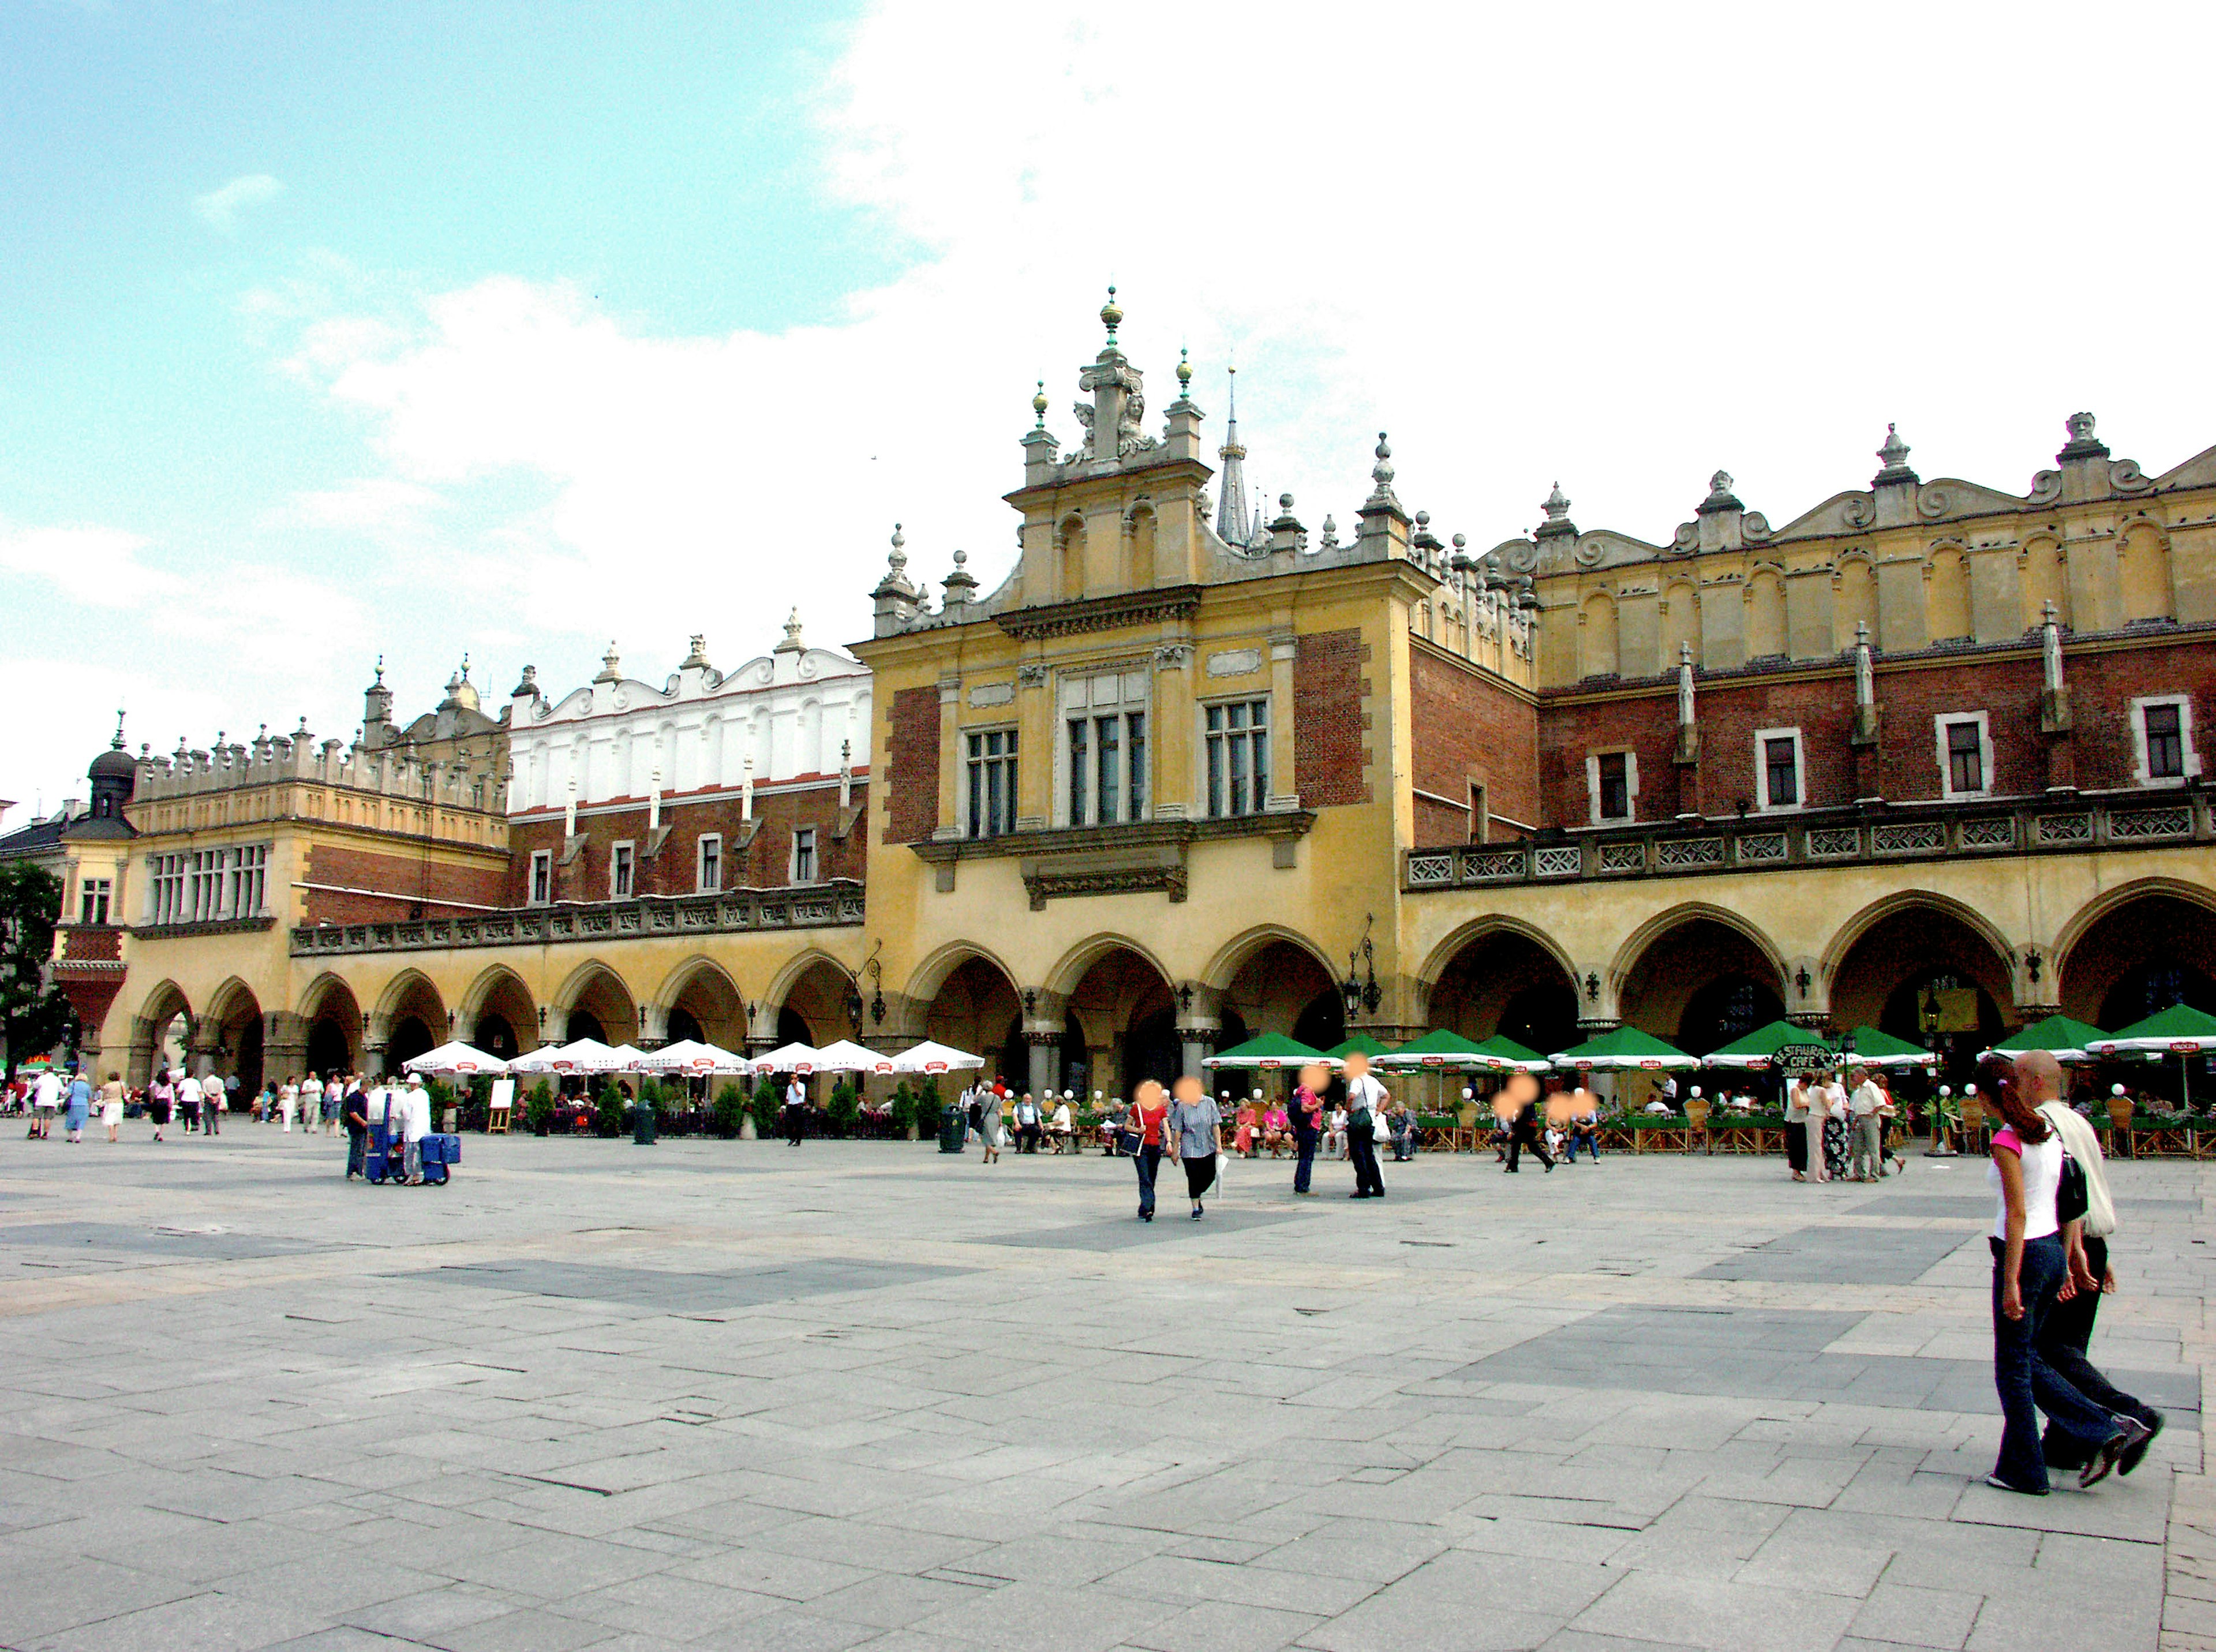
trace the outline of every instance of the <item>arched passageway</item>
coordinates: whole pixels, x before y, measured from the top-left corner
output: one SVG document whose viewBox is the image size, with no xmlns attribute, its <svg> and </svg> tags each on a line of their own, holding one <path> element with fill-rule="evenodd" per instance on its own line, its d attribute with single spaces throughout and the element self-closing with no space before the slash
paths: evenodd
<svg viewBox="0 0 2216 1652">
<path fill-rule="evenodd" d="M 612 1046 L 636 1042 L 638 1027 L 635 1000 L 621 979 L 603 966 L 588 965 L 573 976 L 557 1003 L 562 1042 L 589 1038 Z"/>
<path fill-rule="evenodd" d="M 503 1060 L 541 1044 L 539 1016 L 527 988 L 514 971 L 497 966 L 481 975 L 465 994 L 460 1023 L 468 1028 L 467 1042 Z"/>
<path fill-rule="evenodd" d="M 1222 1012 L 1227 1024 L 1234 1017 L 1246 1037 L 1270 1032 L 1291 1036 L 1314 1047 L 1329 1047 L 1345 1039 L 1345 1009 L 1339 990 L 1328 970 L 1308 949 L 1290 941 L 1274 938 L 1257 947 L 1238 967 L 1222 996 Z"/>
<path fill-rule="evenodd" d="M 326 1079 L 334 1073 L 354 1073 L 362 1070 L 362 1016 L 352 990 L 336 977 L 326 975 L 316 981 L 304 999 L 301 1017 L 306 1028 L 302 1072 L 312 1072 Z M 294 1078 L 298 1074 L 286 1073 L 280 1076 Z"/>
<path fill-rule="evenodd" d="M 1501 928 L 1472 937 L 1452 955 L 1429 994 L 1429 1024 L 1478 1041 L 1500 1035 L 1543 1054 L 1567 1048 L 1579 1041 L 1577 987 L 1555 955 L 1530 936 Z"/>
<path fill-rule="evenodd" d="M 1168 982 L 1150 961 L 1130 947 L 1111 944 L 1094 955 L 1067 992 L 1067 1010 L 1083 1041 L 1082 1062 L 1066 1038 L 1061 1050 L 1060 1088 L 1127 1096 L 1142 1079 L 1152 1078 L 1168 1085 L 1180 1074 L 1183 1053 L 1175 1023 L 1175 1002 Z"/>
<path fill-rule="evenodd" d="M 381 1002 L 381 1017 L 386 1032 L 382 1071 L 391 1077 L 402 1072 L 405 1062 L 446 1042 L 448 1023 L 447 1011 L 434 985 L 422 973 L 411 970 L 394 980 L 387 988 Z"/>
<path fill-rule="evenodd" d="M 163 980 L 151 992 L 140 1016 L 134 1017 L 128 1079 L 133 1084 L 145 1084 L 157 1065 L 164 1070 L 181 1070 L 186 1066 L 191 1041 L 192 1018 L 190 1005 L 182 990 L 172 981 Z"/>
<path fill-rule="evenodd" d="M 686 967 L 673 990 L 665 989 L 666 1018 L 663 1035 L 671 1042 L 690 1038 L 735 1051 L 743 1051 L 747 1032 L 746 1002 L 723 968 L 707 960 L 699 960 Z"/>
<path fill-rule="evenodd" d="M 817 1048 L 858 1035 L 851 1001 L 855 991 L 853 980 L 828 958 L 816 957 L 790 984 L 778 1006 L 779 1043 L 799 1041 Z"/>
<path fill-rule="evenodd" d="M 2062 963 L 2061 1001 L 2065 1013 L 2111 1032 L 2180 1003 L 2216 1014 L 2216 915 L 2200 904 L 2165 894 L 2151 894 L 2124 901 L 2093 921 L 2071 944 Z"/>
<path fill-rule="evenodd" d="M 1840 1030 L 1863 1024 L 1936 1050 L 1942 1060 L 1931 1082 L 1959 1086 L 1974 1077 L 1975 1057 L 2011 1024 L 2013 1000 L 2008 961 L 1966 917 L 1941 905 L 1911 902 L 1879 918 L 1861 932 L 1834 967 L 1830 1004 L 1831 1024 Z"/>
<path fill-rule="evenodd" d="M 1028 1056 L 1022 1029 L 1022 1008 L 1014 986 L 998 966 L 982 955 L 971 955 L 948 972 L 926 1006 L 924 1017 L 925 1035 L 931 1040 L 985 1057 L 983 1074 L 1022 1089 L 1028 1082 Z"/>
<path fill-rule="evenodd" d="M 1624 1023 L 1699 1055 L 1783 1015 L 1785 986 L 1767 949 L 1744 931 L 1716 918 L 1695 914 L 1652 937 L 1626 973 L 1619 993 L 1620 1013 Z"/>
</svg>

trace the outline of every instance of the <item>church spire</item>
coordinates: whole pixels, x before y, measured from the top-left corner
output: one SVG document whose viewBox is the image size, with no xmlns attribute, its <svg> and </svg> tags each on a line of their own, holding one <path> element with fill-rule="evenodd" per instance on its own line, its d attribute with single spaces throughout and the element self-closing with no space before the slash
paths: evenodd
<svg viewBox="0 0 2216 1652">
<path fill-rule="evenodd" d="M 1218 454 L 1222 462 L 1220 498 L 1216 518 L 1216 532 L 1228 544 L 1245 548 L 1253 533 L 1254 518 L 1250 514 L 1242 465 L 1246 451 L 1239 439 L 1235 408 L 1235 365 L 1228 369 L 1226 439 Z"/>
</svg>

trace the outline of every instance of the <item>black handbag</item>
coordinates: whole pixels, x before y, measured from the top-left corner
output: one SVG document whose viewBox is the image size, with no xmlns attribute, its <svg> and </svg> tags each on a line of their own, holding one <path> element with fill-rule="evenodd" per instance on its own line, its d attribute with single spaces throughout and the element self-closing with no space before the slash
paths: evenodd
<svg viewBox="0 0 2216 1652">
<path fill-rule="evenodd" d="M 2086 1216 L 2090 1207 L 2090 1195 L 2086 1173 L 2083 1165 L 2065 1151 L 2061 1158 L 2055 1199 L 2058 1225 L 2065 1226 Z"/>
</svg>

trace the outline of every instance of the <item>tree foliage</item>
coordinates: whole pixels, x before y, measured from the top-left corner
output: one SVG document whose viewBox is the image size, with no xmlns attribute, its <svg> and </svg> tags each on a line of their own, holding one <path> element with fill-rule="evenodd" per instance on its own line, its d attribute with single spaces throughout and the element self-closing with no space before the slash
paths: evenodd
<svg viewBox="0 0 2216 1652">
<path fill-rule="evenodd" d="M 75 1013 L 65 996 L 50 982 L 47 970 L 64 892 L 60 881 L 44 869 L 22 862 L 0 863 L 0 1037 L 4 1037 L 9 1078 L 22 1059 L 46 1052 L 71 1031 Z"/>
</svg>

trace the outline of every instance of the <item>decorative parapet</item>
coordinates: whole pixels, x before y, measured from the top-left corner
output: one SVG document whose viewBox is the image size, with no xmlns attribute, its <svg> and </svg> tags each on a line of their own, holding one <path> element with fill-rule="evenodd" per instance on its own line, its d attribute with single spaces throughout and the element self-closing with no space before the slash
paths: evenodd
<svg viewBox="0 0 2216 1652">
<path fill-rule="evenodd" d="M 2005 804 L 1898 806 L 1866 813 L 1842 809 L 1797 816 L 1582 832 L 1563 840 L 1422 848 L 1404 851 L 1402 887 L 1408 893 L 1517 884 L 1693 875 L 1817 866 L 1900 863 L 1967 857 L 2078 852 L 2216 842 L 2216 804 L 2172 794 L 2164 801 L 2084 798 L 2023 800 Z"/>
<path fill-rule="evenodd" d="M 504 817 L 508 802 L 505 777 L 465 761 L 422 763 L 395 752 L 376 752 L 327 739 L 318 746 L 305 727 L 290 736 L 261 736 L 251 743 L 219 744 L 212 751 L 180 750 L 171 757 L 140 756 L 130 808 L 134 817 L 144 816 L 148 806 L 282 785 L 304 785 Z M 298 814 L 298 807 L 278 811 L 280 815 Z"/>
<path fill-rule="evenodd" d="M 841 879 L 830 884 L 769 892 L 748 891 L 525 909 L 459 918 L 360 924 L 301 925 L 292 929 L 290 950 L 294 957 L 357 953 L 487 948 L 676 936 L 686 937 L 860 925 L 865 920 L 865 897 L 860 883 Z"/>
</svg>

